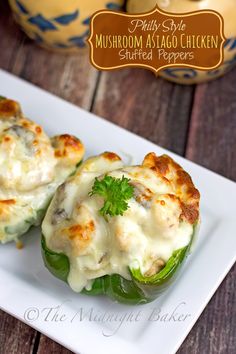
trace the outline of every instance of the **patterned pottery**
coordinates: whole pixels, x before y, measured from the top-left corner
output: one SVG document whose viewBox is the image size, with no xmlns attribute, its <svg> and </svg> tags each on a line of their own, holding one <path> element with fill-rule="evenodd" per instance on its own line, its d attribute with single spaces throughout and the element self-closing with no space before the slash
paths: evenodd
<svg viewBox="0 0 236 354">
<path fill-rule="evenodd" d="M 176 13 L 182 13 L 206 9 L 210 9 L 218 11 L 224 17 L 225 23 L 225 35 L 227 39 L 224 51 L 224 62 L 218 69 L 211 71 L 200 71 L 195 69 L 185 68 L 169 68 L 161 71 L 159 75 L 171 81 L 183 84 L 193 84 L 211 80 L 223 75 L 231 69 L 236 63 L 236 21 L 235 17 L 236 11 L 236 0 L 147 0 L 143 1 L 137 0 L 128 0 L 127 5 L 127 11 L 130 13 L 139 13 L 146 12 L 154 8 L 156 4 L 165 11 Z"/>
<path fill-rule="evenodd" d="M 15 19 L 30 38 L 34 40 L 40 45 L 51 49 L 70 52 L 86 46 L 86 41 L 89 31 L 89 24 L 91 15 L 98 10 L 102 9 L 119 10 L 124 5 L 124 0 L 115 0 L 111 1 L 99 0 L 68 0 L 64 1 L 52 0 L 42 0 L 38 1 L 30 0 L 9 0 Z"/>
</svg>

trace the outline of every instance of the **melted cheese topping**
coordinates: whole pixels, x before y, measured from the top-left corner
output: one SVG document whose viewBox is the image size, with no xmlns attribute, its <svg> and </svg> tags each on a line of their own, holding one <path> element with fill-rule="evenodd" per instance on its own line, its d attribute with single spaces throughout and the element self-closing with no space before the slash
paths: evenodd
<svg viewBox="0 0 236 354">
<path fill-rule="evenodd" d="M 84 148 L 80 141 L 72 136 L 68 135 L 57 136 L 51 139 L 48 137 L 40 126 L 23 116 L 20 106 L 17 102 L 6 99 L 1 99 L 0 102 L 0 242 L 4 243 L 16 239 L 20 235 L 26 232 L 31 225 L 37 225 L 41 220 L 48 204 L 57 187 L 73 172 L 77 163 L 82 159 L 84 152 Z"/>
<path fill-rule="evenodd" d="M 89 289 L 94 279 L 107 274 L 119 274 L 130 280 L 129 267 L 139 267 L 143 274 L 148 276 L 158 273 L 175 251 L 189 244 L 193 231 L 194 223 L 198 220 L 199 194 L 187 173 L 170 158 L 166 156 L 157 157 L 154 153 L 146 156 L 141 166 L 124 166 L 118 155 L 111 153 L 105 153 L 97 157 L 90 158 L 80 167 L 75 176 L 68 179 L 57 191 L 48 210 L 42 226 L 47 245 L 53 251 L 66 254 L 70 260 L 70 270 L 68 282 L 72 289 L 79 292 L 85 287 Z M 118 178 L 127 177 L 134 188 L 134 196 L 128 201 L 129 207 L 123 216 L 109 217 L 106 221 L 99 212 L 103 204 L 103 199 L 97 195 L 89 196 L 96 177 L 108 175 Z"/>
</svg>

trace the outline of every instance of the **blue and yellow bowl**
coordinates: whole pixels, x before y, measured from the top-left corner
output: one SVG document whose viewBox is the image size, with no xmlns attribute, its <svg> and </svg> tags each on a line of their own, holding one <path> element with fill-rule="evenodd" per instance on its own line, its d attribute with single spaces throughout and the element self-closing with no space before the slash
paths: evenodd
<svg viewBox="0 0 236 354">
<path fill-rule="evenodd" d="M 38 44 L 51 49 L 70 52 L 86 46 L 86 41 L 89 31 L 89 22 L 91 15 L 98 10 L 104 9 L 117 10 L 121 9 L 124 3 L 124 0 L 114 0 L 110 1 L 100 0 L 67 0 L 63 1 L 53 0 L 42 0 L 38 1 L 32 0 L 8 0 L 13 11 L 15 19 L 30 38 L 36 41 Z"/>
<path fill-rule="evenodd" d="M 127 11 L 130 13 L 140 13 L 152 10 L 156 4 L 164 10 L 173 13 L 184 13 L 206 9 L 211 9 L 217 11 L 222 15 L 224 19 L 225 35 L 227 39 L 224 50 L 224 62 L 220 67 L 212 71 L 203 71 L 187 68 L 172 68 L 163 70 L 160 72 L 160 76 L 177 83 L 186 84 L 193 84 L 211 80 L 223 75 L 231 69 L 236 63 L 236 22 L 235 18 L 236 10 L 236 0 L 168 0 L 147 0 L 143 1 L 139 0 L 127 0 Z"/>
</svg>

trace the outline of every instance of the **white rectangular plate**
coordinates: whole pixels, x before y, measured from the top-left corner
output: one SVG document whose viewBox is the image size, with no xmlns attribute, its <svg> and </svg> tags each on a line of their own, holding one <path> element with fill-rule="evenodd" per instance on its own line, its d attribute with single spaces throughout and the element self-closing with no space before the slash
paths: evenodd
<svg viewBox="0 0 236 354">
<path fill-rule="evenodd" d="M 21 103 L 25 114 L 43 126 L 49 135 L 69 132 L 81 138 L 86 147 L 88 157 L 109 150 L 122 155 L 126 159 L 139 164 L 146 153 L 153 151 L 158 154 L 169 153 L 190 173 L 202 196 L 201 208 L 202 212 L 202 226 L 193 254 L 189 258 L 177 282 L 161 297 L 151 304 L 133 307 L 111 303 L 110 299 L 88 297 L 73 293 L 65 284 L 54 278 L 44 267 L 40 253 L 40 231 L 35 229 L 24 237 L 25 248 L 19 252 L 12 243 L 0 247 L 0 308 L 35 328 L 76 353 L 85 354 L 108 354 L 112 353 L 137 354 L 147 353 L 152 354 L 168 354 L 175 353 L 187 335 L 221 282 L 236 260 L 236 240 L 235 233 L 236 227 L 235 214 L 236 184 L 165 150 L 133 134 L 87 112 L 7 73 L 0 71 L 0 94 L 17 100 Z M 155 310 L 155 316 L 150 316 Z"/>
</svg>

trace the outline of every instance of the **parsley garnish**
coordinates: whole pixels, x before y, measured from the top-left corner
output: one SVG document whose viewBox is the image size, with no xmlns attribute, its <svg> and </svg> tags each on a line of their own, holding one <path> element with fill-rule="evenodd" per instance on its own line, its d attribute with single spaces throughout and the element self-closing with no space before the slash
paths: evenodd
<svg viewBox="0 0 236 354">
<path fill-rule="evenodd" d="M 89 196 L 92 196 L 96 194 L 104 198 L 104 206 L 100 209 L 100 213 L 105 217 L 106 215 L 115 216 L 120 215 L 122 216 L 129 207 L 127 201 L 133 197 L 134 190 L 133 186 L 129 184 L 129 179 L 124 177 L 120 178 L 116 178 L 109 176 L 105 176 L 101 181 L 96 177 L 91 193 L 90 191 Z"/>
</svg>

